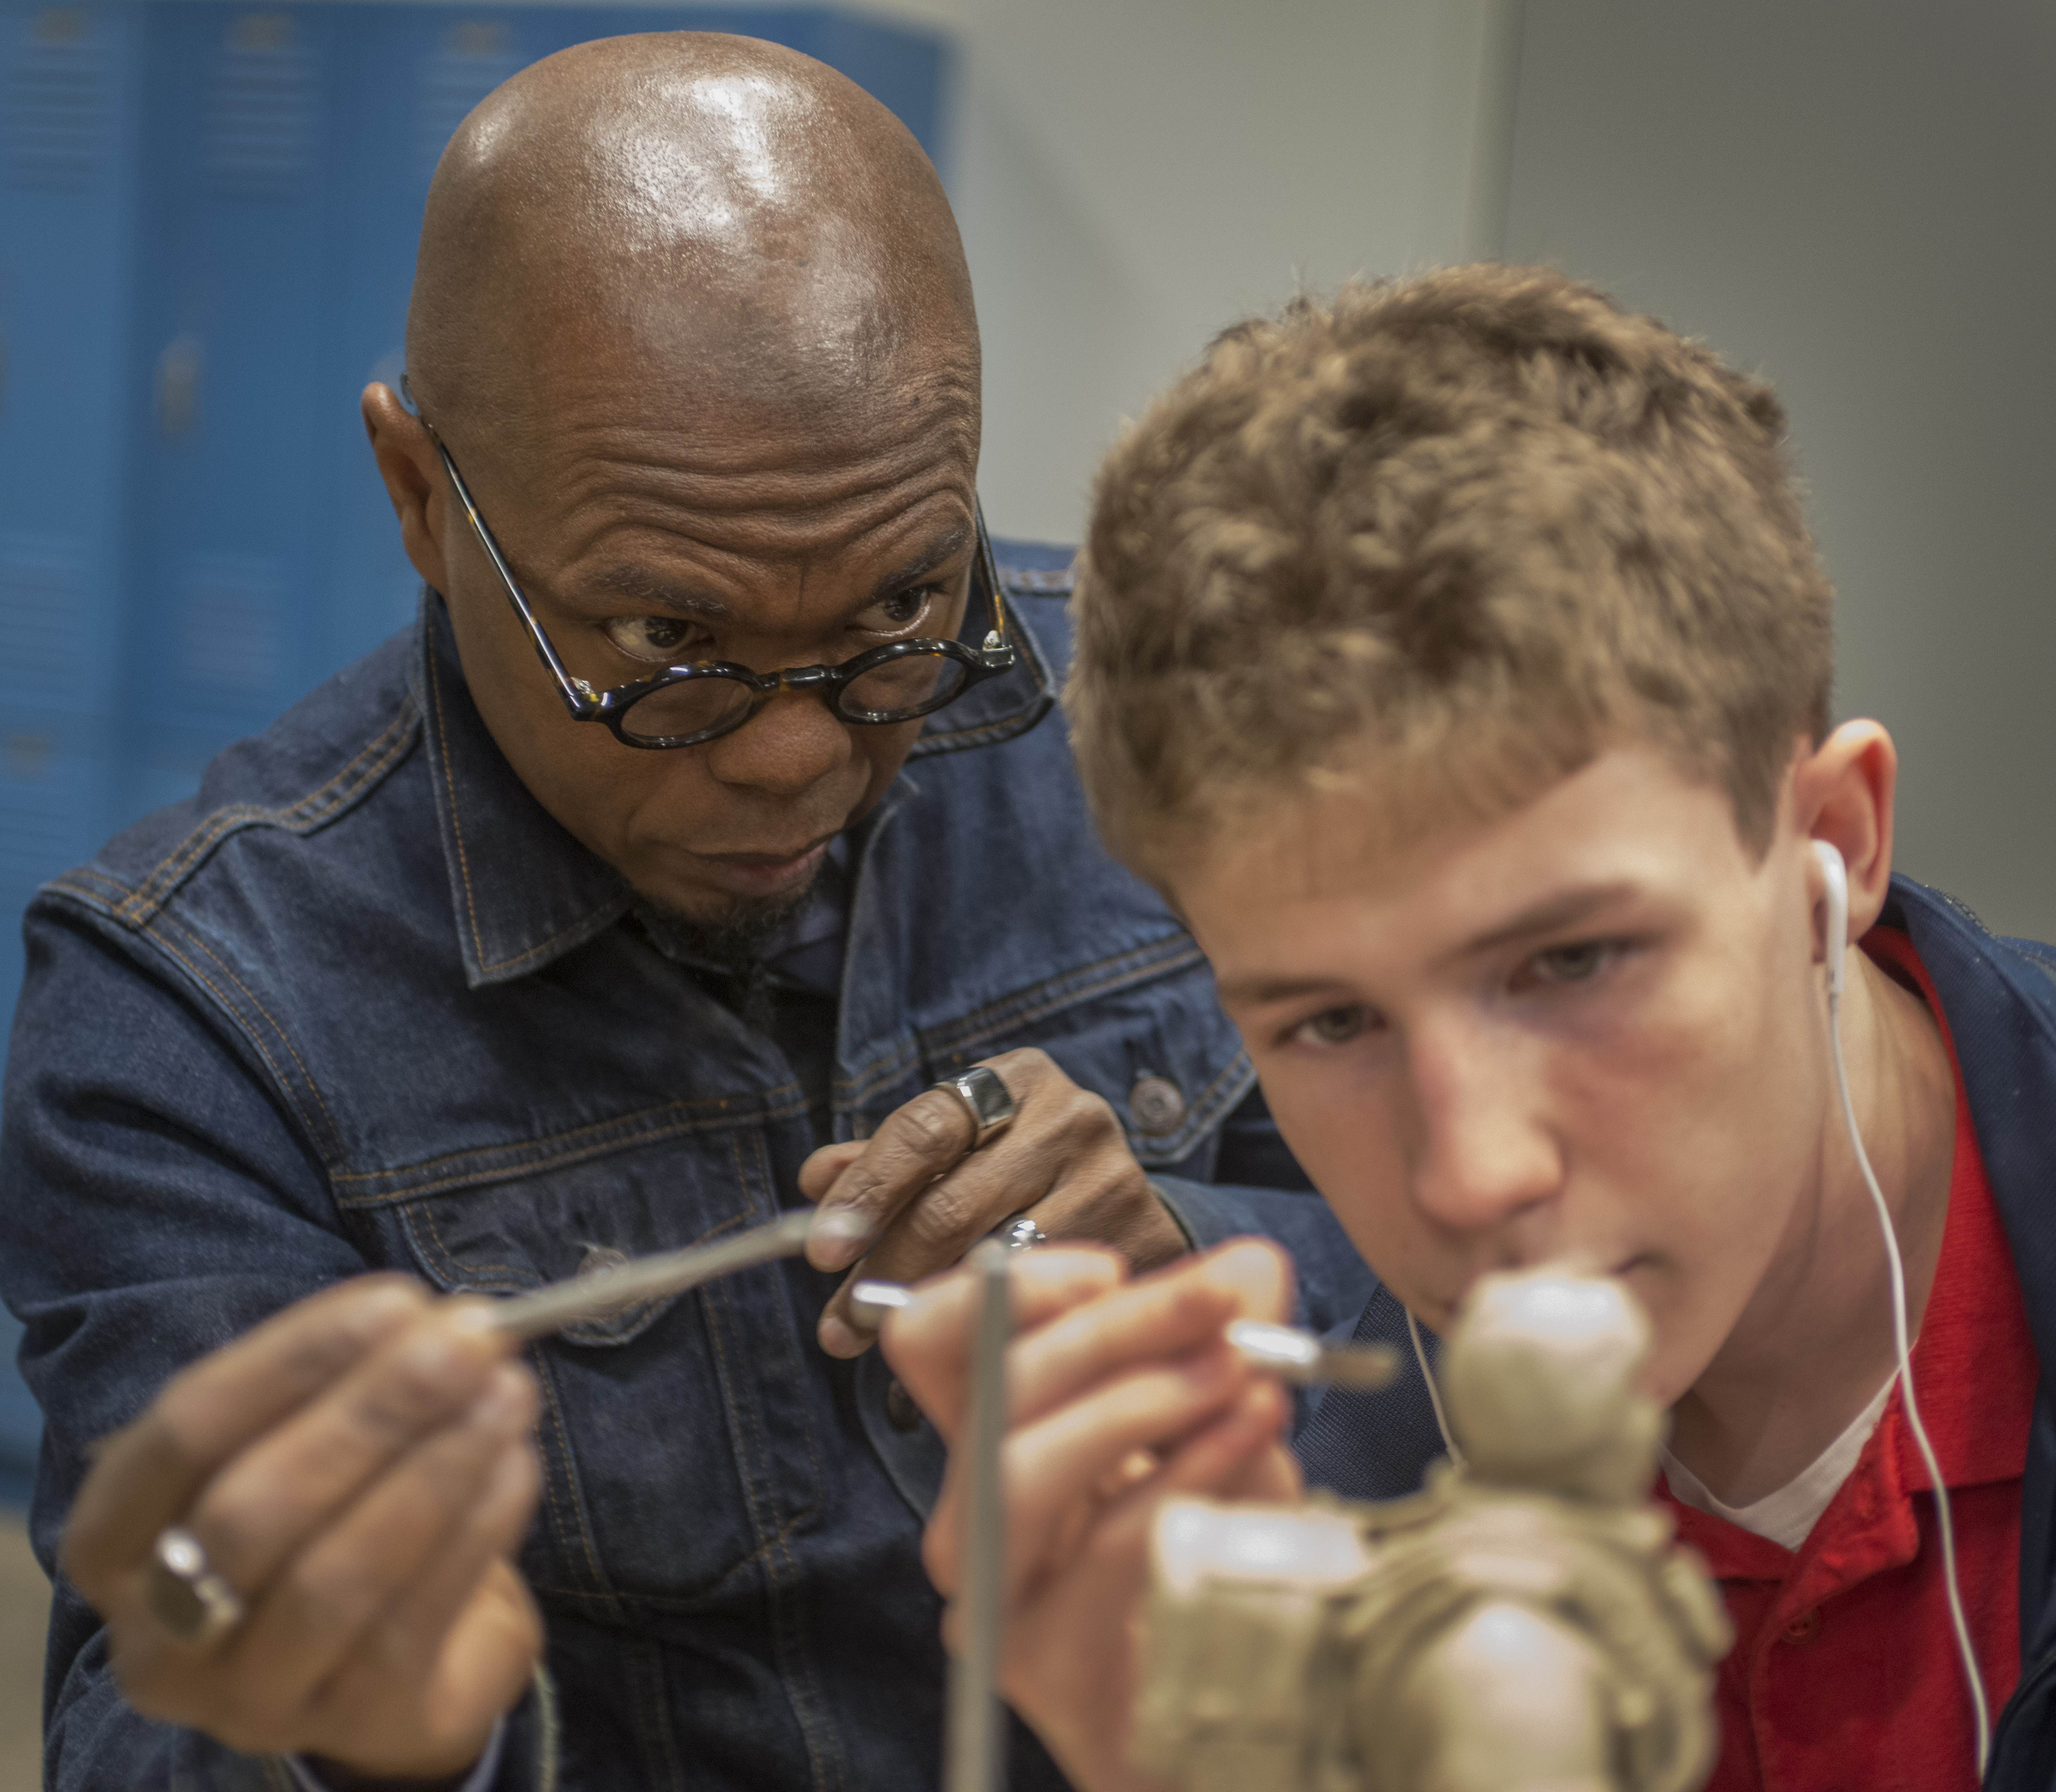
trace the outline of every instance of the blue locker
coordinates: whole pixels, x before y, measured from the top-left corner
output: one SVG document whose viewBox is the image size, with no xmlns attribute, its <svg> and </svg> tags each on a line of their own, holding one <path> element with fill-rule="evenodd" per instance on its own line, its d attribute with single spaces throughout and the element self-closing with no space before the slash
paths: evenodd
<svg viewBox="0 0 2056 1792">
<path fill-rule="evenodd" d="M 20 913 L 38 883 L 89 855 L 111 824 L 109 757 L 128 652 L 121 595 L 127 305 L 132 288 L 140 60 L 133 13 L 113 5 L 0 6 L 0 1003 L 11 1017 L 22 969 Z M 0 1311 L 0 1481 L 18 1477 L 32 1461 L 39 1428 L 34 1406 L 12 1370 L 18 1327 Z"/>
<path fill-rule="evenodd" d="M 345 248 L 333 226 L 348 129 L 344 9 L 300 6 L 264 11 L 219 5 L 158 4 L 144 10 L 148 75 L 142 129 L 150 150 L 143 171 L 141 268 L 132 335 L 128 423 L 132 460 L 127 587 L 133 646 L 121 743 L 138 808 L 176 790 L 227 740 L 259 728 L 331 668 L 325 627 L 324 525 L 330 503 L 306 432 L 321 413 L 322 349 L 335 335 Z"/>
</svg>

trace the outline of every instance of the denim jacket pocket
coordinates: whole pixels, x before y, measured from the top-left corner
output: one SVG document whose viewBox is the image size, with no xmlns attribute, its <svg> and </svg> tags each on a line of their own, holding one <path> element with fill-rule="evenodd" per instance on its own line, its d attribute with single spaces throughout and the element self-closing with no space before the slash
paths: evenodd
<svg viewBox="0 0 2056 1792">
<path fill-rule="evenodd" d="M 952 1025 L 923 1031 L 919 1042 L 929 1076 L 940 1078 L 1006 1050 L 1038 1046 L 1078 1086 L 1106 1092 L 1133 1156 L 1145 1166 L 1209 1180 L 1221 1121 L 1254 1087 L 1255 1073 L 1236 1029 L 1218 1007 L 1212 976 L 1196 943 L 1179 934 L 1118 959 L 1067 972 Z"/>
<path fill-rule="evenodd" d="M 751 1568 L 819 1513 L 826 1498 L 820 1454 L 809 1420 L 801 1345 L 783 1264 L 749 1269 L 700 1289 L 573 1327 L 529 1348 L 544 1398 L 537 1433 L 545 1480 L 540 1512 L 523 1564 L 540 1593 L 598 1604 L 595 1616 L 627 1604 L 694 1610 L 747 1596 Z M 745 1122 L 698 1130 L 566 1163 L 546 1141 L 527 1149 L 531 1166 L 378 1204 L 366 1217 L 442 1290 L 512 1294 L 627 1257 L 718 1240 L 775 1215 L 761 1126 Z"/>
</svg>

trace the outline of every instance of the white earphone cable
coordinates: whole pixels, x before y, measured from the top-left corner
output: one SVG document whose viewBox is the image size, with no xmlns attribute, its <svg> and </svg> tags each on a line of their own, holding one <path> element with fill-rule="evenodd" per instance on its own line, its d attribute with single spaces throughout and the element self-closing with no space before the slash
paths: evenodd
<svg viewBox="0 0 2056 1792">
<path fill-rule="evenodd" d="M 1960 1592 L 1951 1507 L 1945 1480 L 1918 1410 L 1911 1367 L 1906 1288 L 1903 1264 L 1890 1212 L 1864 1147 L 1853 1107 L 1839 1033 L 1839 997 L 1831 986 L 1829 996 L 1829 1023 L 1833 1058 L 1841 1106 L 1849 1138 L 1880 1224 L 1888 1261 L 1897 1369 L 1907 1422 L 1929 1474 L 1935 1504 L 1947 1602 L 1958 1651 L 1973 1707 L 1978 1776 L 1982 1782 L 1987 1770 L 1991 1747 L 1991 1722 L 1989 1707 Z"/>
<path fill-rule="evenodd" d="M 1408 1329 L 1416 1359 L 1426 1386 L 1437 1422 L 1452 1463 L 1460 1470 L 1465 1466 L 1464 1454 L 1454 1439 L 1449 1426 L 1437 1379 L 1429 1363 L 1417 1320 L 1410 1308 L 1406 1310 Z"/>
</svg>

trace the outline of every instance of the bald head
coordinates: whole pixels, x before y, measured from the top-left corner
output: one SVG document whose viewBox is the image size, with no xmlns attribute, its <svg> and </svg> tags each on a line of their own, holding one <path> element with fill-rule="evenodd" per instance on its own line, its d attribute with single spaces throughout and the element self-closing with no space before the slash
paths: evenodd
<svg viewBox="0 0 2056 1792">
<path fill-rule="evenodd" d="M 441 158 L 426 208 L 408 326 L 409 374 L 425 413 L 443 427 L 484 421 L 518 435 L 562 383 L 599 364 L 682 386 L 681 399 L 700 404 L 764 405 L 824 418 L 889 380 L 977 388 L 977 342 L 970 285 L 955 224 L 935 172 L 903 125 L 862 89 L 819 62 L 781 46 L 730 35 L 671 32 L 581 44 L 528 68 L 493 93 L 469 117 Z"/>
</svg>

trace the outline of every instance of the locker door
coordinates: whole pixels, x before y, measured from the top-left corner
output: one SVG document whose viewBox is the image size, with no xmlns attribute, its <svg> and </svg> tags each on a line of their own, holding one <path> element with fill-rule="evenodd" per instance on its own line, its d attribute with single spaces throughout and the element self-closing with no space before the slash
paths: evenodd
<svg viewBox="0 0 2056 1792">
<path fill-rule="evenodd" d="M 340 667 L 412 620 L 420 582 L 402 552 L 395 520 L 370 456 L 357 411 L 362 387 L 375 379 L 397 387 L 404 366 L 404 326 L 423 206 L 436 162 L 456 127 L 482 97 L 520 69 L 559 46 L 536 8 L 519 5 L 495 11 L 441 6 L 414 5 L 353 9 L 349 131 L 339 229 L 347 244 L 343 281 L 344 301 L 318 426 L 325 486 L 331 499 L 329 663 Z"/>
<path fill-rule="evenodd" d="M 342 128 L 337 78 L 342 8 L 170 4 L 149 7 L 141 252 L 129 420 L 136 465 L 129 554 L 130 639 L 136 651 L 125 690 L 125 738 L 139 808 L 183 794 L 208 757 L 230 738 L 261 728 L 326 671 L 323 608 L 326 498 L 311 449 L 326 346 L 334 336 L 340 249 L 334 225 Z"/>
<path fill-rule="evenodd" d="M 133 136 L 138 80 L 136 18 L 124 6 L 40 4 L 0 6 L 0 1019 L 11 1019 L 22 969 L 20 912 L 38 883 L 90 856 L 108 826 L 108 747 L 121 664 L 120 606 L 122 409 L 134 217 Z M 32 1467 L 40 1426 L 34 1402 L 13 1369 L 19 1327 L 0 1311 L 0 1481 L 16 1485 Z"/>
<path fill-rule="evenodd" d="M 19 972 L 18 913 L 34 884 L 90 855 L 107 823 L 105 764 L 121 667 L 121 555 L 122 405 L 136 193 L 131 166 L 136 82 L 135 18 L 119 6 L 16 6 L 0 7 L 0 1013 L 11 1014 Z"/>
</svg>

